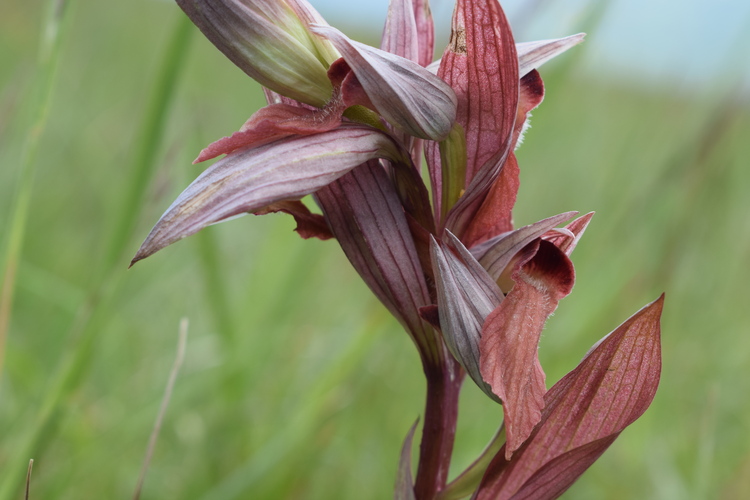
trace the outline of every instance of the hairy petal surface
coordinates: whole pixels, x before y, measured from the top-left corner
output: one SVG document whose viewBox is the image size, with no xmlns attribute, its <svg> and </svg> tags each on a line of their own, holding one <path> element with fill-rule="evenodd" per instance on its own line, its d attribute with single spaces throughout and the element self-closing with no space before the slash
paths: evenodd
<svg viewBox="0 0 750 500">
<path fill-rule="evenodd" d="M 376 110 L 393 125 L 418 138 L 436 140 L 442 140 L 450 131 L 456 116 L 456 96 L 450 86 L 418 64 L 402 57 L 351 40 L 338 30 L 329 26 L 314 26 L 312 30 L 328 39 L 335 45 L 351 68 Z"/>
<path fill-rule="evenodd" d="M 515 284 L 502 303 L 487 317 L 482 328 L 480 347 L 480 364 L 482 378 L 489 383 L 494 393 L 502 400 L 507 438 L 505 453 L 507 460 L 526 439 L 540 420 L 546 391 L 545 376 L 538 359 L 538 345 L 546 320 L 555 310 L 559 301 L 571 292 L 574 282 L 574 268 L 568 257 L 554 245 L 541 240 L 538 250 L 531 260 L 518 267 L 512 276 Z"/>
<path fill-rule="evenodd" d="M 437 291 L 439 319 L 443 338 L 450 351 L 480 388 L 494 400 L 498 400 L 491 388 L 483 379 L 480 372 L 480 341 L 483 321 L 503 300 L 503 295 L 497 285 L 456 237 L 446 231 L 447 244 L 432 239 L 431 252 Z M 458 253 L 452 253 L 451 248 Z"/>
<path fill-rule="evenodd" d="M 332 131 L 306 136 L 295 136 L 260 146 L 237 151 L 212 165 L 187 187 L 162 216 L 149 234 L 134 258 L 133 263 L 207 226 L 238 215 L 259 210 L 268 205 L 281 201 L 298 199 L 332 182 L 357 166 L 373 158 L 387 158 L 401 161 L 403 153 L 387 134 L 365 126 L 343 125 Z"/>
<path fill-rule="evenodd" d="M 419 309 L 431 303 L 419 258 L 402 205 L 391 181 L 378 161 L 373 160 L 366 163 L 317 192 L 315 198 L 322 210 L 332 231 L 352 265 L 372 291 L 404 327 L 420 348 L 420 352 L 434 362 L 442 360 L 442 351 L 438 349 L 434 331 L 419 315 Z"/>
<path fill-rule="evenodd" d="M 513 134 L 512 142 L 514 150 L 517 149 L 522 141 L 524 131 L 527 127 L 527 120 L 531 111 L 540 105 L 544 97 L 544 84 L 537 70 L 532 70 L 520 79 L 519 104 Z"/>
<path fill-rule="evenodd" d="M 565 376 L 547 392 L 541 422 L 521 449 L 508 462 L 502 449 L 490 465 L 475 496 L 477 500 L 530 499 L 554 499 L 560 495 L 597 459 L 625 428 L 642 415 L 651 403 L 657 390 L 661 369 L 660 318 L 663 307 L 663 294 L 659 299 L 643 308 L 615 330 L 598 342 L 576 368 Z"/>
</svg>

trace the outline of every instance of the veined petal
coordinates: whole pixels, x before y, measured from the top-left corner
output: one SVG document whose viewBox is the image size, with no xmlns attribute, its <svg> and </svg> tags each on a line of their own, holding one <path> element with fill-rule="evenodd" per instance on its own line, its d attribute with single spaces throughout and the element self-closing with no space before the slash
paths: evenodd
<svg viewBox="0 0 750 500">
<path fill-rule="evenodd" d="M 476 246 L 471 248 L 472 255 L 481 263 L 493 280 L 497 281 L 503 272 L 516 254 L 533 240 L 540 237 L 554 227 L 576 215 L 578 212 L 566 212 L 497 236 Z"/>
<path fill-rule="evenodd" d="M 574 268 L 568 257 L 554 245 L 546 241 L 541 241 L 537 252 L 532 259 L 520 266 L 512 275 L 515 284 L 503 301 L 487 318 L 482 328 L 480 347 L 481 376 L 491 387 L 493 392 L 502 400 L 507 438 L 505 449 L 506 459 L 525 441 L 540 420 L 546 390 L 544 373 L 538 359 L 539 340 L 546 321 L 557 307 L 559 301 L 571 292 L 574 281 Z"/>
<path fill-rule="evenodd" d="M 519 62 L 519 75 L 522 77 L 531 71 L 538 68 L 546 62 L 563 53 L 572 47 L 582 42 L 586 33 L 580 33 L 563 38 L 535 41 L 516 44 Z"/>
<path fill-rule="evenodd" d="M 537 69 L 546 62 L 568 50 L 570 48 L 582 42 L 585 37 L 585 32 L 563 38 L 526 42 L 516 43 L 516 51 L 518 56 L 519 68 L 519 77 L 523 77 L 532 70 Z M 437 74 L 441 62 L 441 58 L 426 66 L 430 72 Z"/>
<path fill-rule="evenodd" d="M 490 465 L 475 496 L 476 500 L 488 500 L 558 498 L 597 459 L 625 428 L 642 415 L 651 403 L 656 392 L 661 369 L 660 320 L 663 304 L 663 294 L 659 299 L 643 308 L 597 344 L 573 371 L 564 377 L 547 392 L 541 421 L 527 441 L 514 455 L 511 461 L 506 460 L 504 450 L 500 451 Z"/>
<path fill-rule="evenodd" d="M 510 152 L 497 178 L 492 185 L 475 216 L 471 220 L 462 238 L 468 247 L 472 247 L 497 235 L 513 230 L 512 210 L 515 205 L 518 190 L 520 186 L 520 171 L 515 153 Z"/>
<path fill-rule="evenodd" d="M 318 13 L 304 0 L 177 0 L 178 4 L 203 34 L 237 66 L 262 85 L 291 98 L 316 106 L 321 107 L 329 100 L 332 88 L 326 74 L 327 68 L 339 55 L 330 43 L 311 34 L 308 27 L 311 22 L 324 22 Z"/>
<path fill-rule="evenodd" d="M 503 300 L 503 294 L 495 283 L 455 236 L 446 230 L 446 238 L 451 246 L 459 255 L 454 254 L 445 243 L 439 243 L 432 238 L 431 252 L 437 292 L 439 317 L 443 338 L 450 351 L 480 388 L 494 400 L 499 400 L 490 387 L 483 379 L 480 372 L 480 340 L 483 323 L 487 317 Z"/>
<path fill-rule="evenodd" d="M 520 171 L 515 153 L 510 152 L 497 178 L 493 181 L 489 190 L 476 213 L 471 219 L 462 238 L 469 247 L 502 233 L 513 229 L 513 223 L 512 210 L 515 204 L 520 183 Z M 522 141 L 523 133 L 527 127 L 527 118 L 530 111 L 535 108 L 542 102 L 544 94 L 544 87 L 541 78 L 535 69 L 520 79 L 519 103 L 511 142 L 515 150 Z"/>
<path fill-rule="evenodd" d="M 381 49 L 413 61 L 424 67 L 432 62 L 434 54 L 434 25 L 428 0 L 390 0 L 389 8 L 381 44 Z"/>
<path fill-rule="evenodd" d="M 434 58 L 434 23 L 429 4 L 429 0 L 412 0 L 416 25 L 419 51 L 419 57 L 417 61 L 421 66 L 425 67 L 431 63 Z"/>
<path fill-rule="evenodd" d="M 419 42 L 417 34 L 417 27 L 415 17 L 415 12 L 412 0 L 392 0 L 390 1 L 383 34 L 381 42 L 381 49 L 388 52 L 410 60 L 419 64 Z"/>
<path fill-rule="evenodd" d="M 346 175 L 316 192 L 315 199 L 323 211 L 329 226 L 354 268 L 377 297 L 405 328 L 429 363 L 441 362 L 443 355 L 436 338 L 436 332 L 419 316 L 419 309 L 431 303 L 427 286 L 405 213 L 392 182 L 378 161 L 373 160 L 359 166 Z M 399 168 L 414 168 L 408 164 Z"/>
<path fill-rule="evenodd" d="M 491 159 L 501 157 L 509 147 L 511 134 L 515 120 L 518 97 L 518 75 L 517 58 L 510 26 L 497 0 L 458 0 L 453 15 L 450 42 L 443 55 L 438 75 L 455 89 L 458 100 L 457 121 L 464 127 L 467 147 L 467 186 L 483 165 Z"/>
<path fill-rule="evenodd" d="M 133 263 L 207 226 L 237 215 L 256 211 L 278 201 L 298 199 L 332 182 L 353 168 L 373 158 L 401 159 L 404 154 L 387 134 L 366 126 L 344 125 L 337 129 L 319 134 L 292 137 L 261 146 L 237 151 L 209 167 L 177 198 L 156 224 L 133 259 Z"/>
<path fill-rule="evenodd" d="M 453 87 L 458 97 L 457 121 L 465 128 L 467 155 L 466 171 L 466 192 L 448 213 L 444 226 L 461 238 L 499 174 L 511 149 L 519 96 L 519 82 L 517 57 L 510 26 L 497 0 L 458 0 L 453 16 L 451 40 L 443 56 L 438 75 Z M 449 165 L 439 165 L 433 152 L 427 150 L 427 156 L 431 171 L 452 167 Z"/>
<path fill-rule="evenodd" d="M 353 71 L 376 110 L 392 124 L 413 136 L 425 139 L 442 140 L 450 131 L 456 116 L 456 97 L 450 86 L 418 64 L 403 58 L 349 39 L 343 33 L 329 26 L 313 26 L 313 31 L 330 40 L 340 52 Z"/>
</svg>

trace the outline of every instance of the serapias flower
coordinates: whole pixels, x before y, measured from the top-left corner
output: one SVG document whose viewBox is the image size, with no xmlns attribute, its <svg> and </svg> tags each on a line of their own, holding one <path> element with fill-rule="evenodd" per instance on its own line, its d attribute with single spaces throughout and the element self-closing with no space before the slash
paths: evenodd
<svg viewBox="0 0 750 500">
<path fill-rule="evenodd" d="M 306 1 L 260 0 L 255 1 L 225 0 L 206 1 L 200 0 L 177 0 L 178 4 L 205 36 L 237 66 L 265 87 L 302 102 L 315 106 L 322 106 L 331 98 L 332 86 L 326 75 L 328 67 L 340 56 L 331 43 L 311 33 L 310 23 L 324 23 L 323 19 Z"/>
<path fill-rule="evenodd" d="M 563 491 L 648 404 L 658 381 L 658 320 L 661 301 L 641 312 L 605 340 L 581 365 L 548 392 L 536 351 L 544 323 L 573 287 L 575 272 L 569 257 L 592 217 L 590 213 L 558 228 L 577 214 L 571 211 L 516 229 L 511 218 L 519 185 L 519 169 L 515 154 L 529 111 L 541 104 L 545 88 L 536 67 L 580 42 L 584 35 L 515 45 L 508 22 L 497 0 L 457 0 L 450 41 L 440 61 L 432 62 L 434 33 L 427 0 L 392 0 L 380 50 L 351 40 L 330 25 L 304 0 L 178 0 L 178 4 L 220 51 L 264 86 L 269 105 L 254 114 L 239 131 L 203 149 L 197 162 L 226 154 L 202 173 L 169 207 L 136 253 L 133 263 L 207 226 L 246 213 L 285 212 L 295 217 L 301 237 L 336 238 L 353 267 L 416 343 L 427 378 L 428 392 L 419 467 L 413 484 L 407 458 L 402 460 L 397 498 L 430 499 L 452 487 L 447 481 L 461 383 L 465 372 L 490 397 L 503 405 L 506 441 L 482 480 L 472 485 L 479 498 L 507 498 L 531 484 L 543 489 L 551 482 Z M 569 433 L 582 422 L 603 417 L 591 408 L 616 407 L 629 415 L 603 431 L 590 432 L 570 445 L 550 446 L 548 435 Z M 619 356 L 636 336 L 652 348 L 630 348 L 629 355 L 651 360 L 649 365 L 602 373 L 603 360 Z M 619 395 L 635 374 L 643 382 L 637 405 L 629 407 Z M 596 375 L 606 382 L 586 399 L 574 399 L 578 386 Z M 323 215 L 312 213 L 299 199 L 311 193 Z M 423 154 L 426 159 L 429 188 L 420 173 Z M 563 467 L 562 480 L 548 476 Z"/>
</svg>

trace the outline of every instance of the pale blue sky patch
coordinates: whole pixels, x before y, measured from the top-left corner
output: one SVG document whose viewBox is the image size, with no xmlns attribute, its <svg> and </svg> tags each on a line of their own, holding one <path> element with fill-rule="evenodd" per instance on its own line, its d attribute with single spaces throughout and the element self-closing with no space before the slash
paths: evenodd
<svg viewBox="0 0 750 500">
<path fill-rule="evenodd" d="M 587 56 L 582 63 L 585 70 L 634 84 L 696 88 L 730 80 L 739 85 L 744 78 L 746 90 L 750 79 L 750 0 L 611 0 L 597 28 L 593 30 L 584 24 L 592 9 L 600 0 L 507 0 L 502 3 L 514 28 L 518 41 L 558 37 L 590 29 L 586 44 Z M 379 40 L 387 7 L 388 0 L 370 0 L 355 3 L 350 0 L 310 0 L 326 19 L 354 38 Z M 433 0 L 432 5 L 438 36 L 438 53 L 446 43 L 453 4 L 452 0 Z"/>
</svg>

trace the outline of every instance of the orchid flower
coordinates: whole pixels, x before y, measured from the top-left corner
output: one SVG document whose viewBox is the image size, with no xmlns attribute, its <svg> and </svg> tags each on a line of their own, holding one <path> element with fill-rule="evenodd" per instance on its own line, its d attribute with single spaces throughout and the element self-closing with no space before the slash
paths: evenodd
<svg viewBox="0 0 750 500">
<path fill-rule="evenodd" d="M 464 490 L 478 498 L 553 498 L 563 492 L 650 403 L 655 391 L 660 370 L 659 331 L 660 300 L 640 312 L 604 340 L 581 364 L 548 392 L 537 352 L 544 323 L 574 286 L 574 267 L 569 257 L 590 222 L 592 213 L 571 221 L 577 212 L 568 212 L 516 229 L 511 215 L 519 187 L 519 167 L 515 154 L 530 111 L 541 103 L 545 89 L 537 67 L 582 41 L 584 35 L 516 44 L 498 0 L 456 0 L 450 42 L 439 60 L 433 62 L 433 24 L 427 0 L 391 0 L 380 49 L 358 43 L 327 24 L 306 0 L 176 0 L 185 13 L 230 60 L 264 86 L 268 105 L 252 115 L 240 130 L 207 146 L 195 161 L 223 156 L 189 185 L 160 218 L 136 254 L 133 263 L 209 225 L 244 214 L 288 213 L 295 218 L 301 237 L 336 238 L 355 270 L 416 343 L 427 379 L 427 398 L 416 481 L 410 472 L 410 431 L 403 450 L 395 498 L 450 498 Z M 503 409 L 505 443 L 492 459 L 473 466 L 452 483 L 447 482 L 456 423 L 458 396 L 465 373 Z M 323 214 L 313 213 L 300 199 L 311 194 Z M 426 159 L 428 186 L 421 175 L 422 158 Z"/>
</svg>

